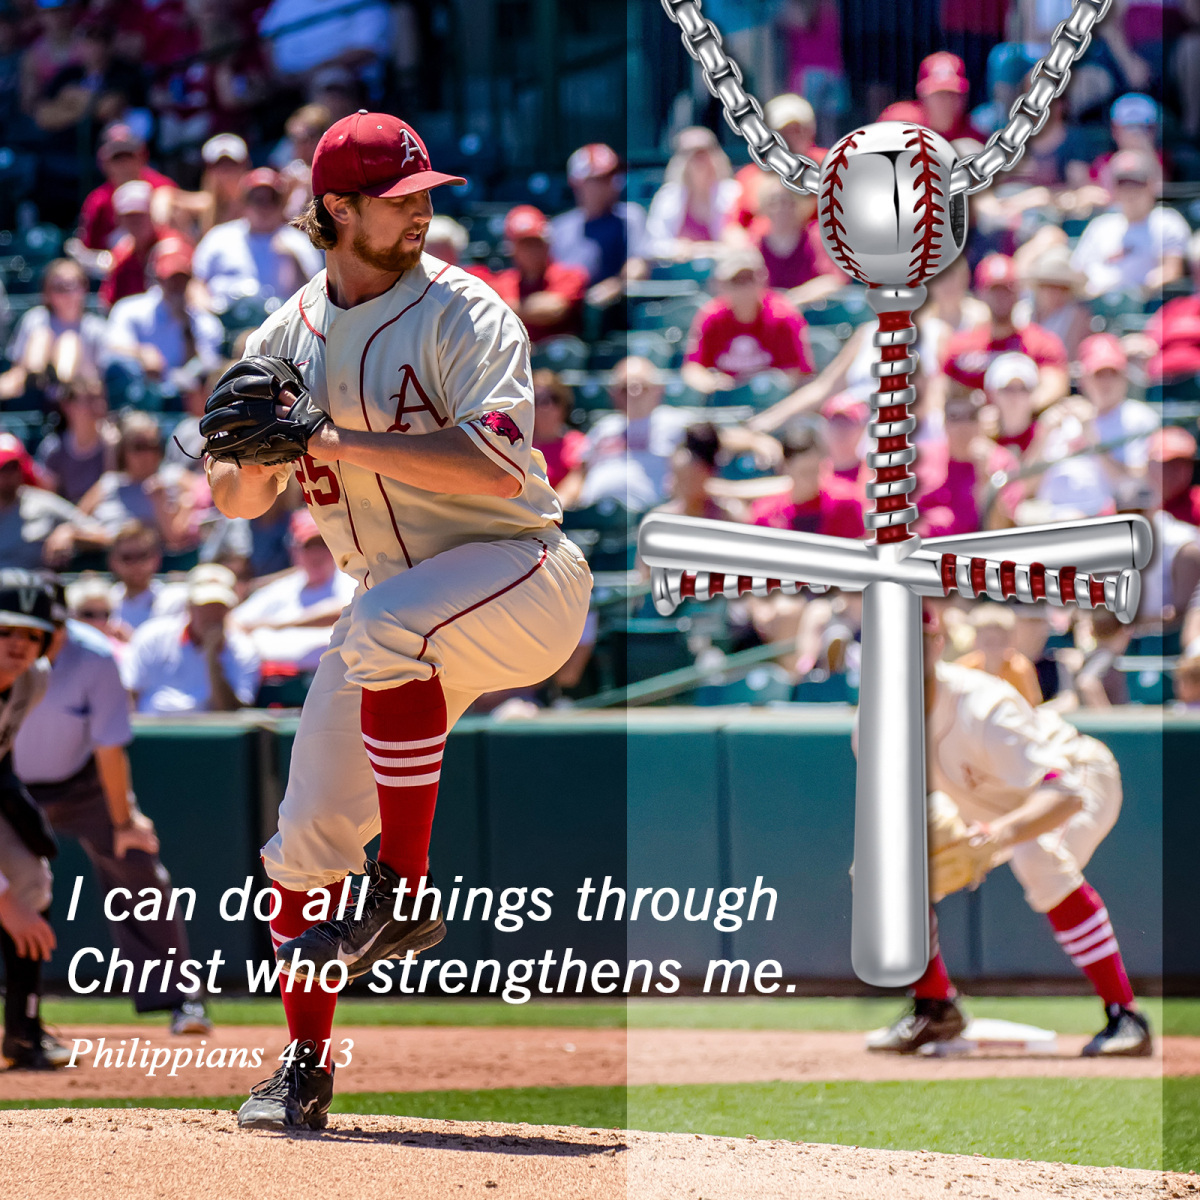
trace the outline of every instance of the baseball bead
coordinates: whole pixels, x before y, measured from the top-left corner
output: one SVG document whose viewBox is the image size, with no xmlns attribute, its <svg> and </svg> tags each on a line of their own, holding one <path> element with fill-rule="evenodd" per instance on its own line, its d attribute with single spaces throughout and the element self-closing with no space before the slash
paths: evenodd
<svg viewBox="0 0 1200 1200">
<path fill-rule="evenodd" d="M 825 157 L 819 177 L 817 218 L 824 247 L 837 265 L 863 283 L 915 287 L 942 271 L 961 254 L 967 235 L 966 200 L 962 193 L 951 195 L 950 178 L 958 154 L 944 138 L 923 126 L 902 122 L 880 122 L 855 130 L 836 143 Z"/>
</svg>

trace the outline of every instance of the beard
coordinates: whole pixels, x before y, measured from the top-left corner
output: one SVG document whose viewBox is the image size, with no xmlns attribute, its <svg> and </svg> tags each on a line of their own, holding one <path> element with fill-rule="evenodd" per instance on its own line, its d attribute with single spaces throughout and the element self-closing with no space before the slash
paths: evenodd
<svg viewBox="0 0 1200 1200">
<path fill-rule="evenodd" d="M 351 243 L 352 252 L 359 260 L 372 267 L 381 271 L 402 273 L 416 266 L 424 249 L 425 239 L 424 233 L 417 247 L 408 249 L 396 244 L 382 248 L 373 247 L 368 242 L 364 233 L 360 230 Z"/>
</svg>

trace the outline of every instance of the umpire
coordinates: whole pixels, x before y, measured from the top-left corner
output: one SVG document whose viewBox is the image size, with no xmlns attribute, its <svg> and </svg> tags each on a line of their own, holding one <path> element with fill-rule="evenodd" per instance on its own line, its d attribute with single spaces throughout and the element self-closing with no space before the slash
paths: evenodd
<svg viewBox="0 0 1200 1200">
<path fill-rule="evenodd" d="M 149 888 L 162 893 L 164 913 L 172 880 L 158 857 L 159 843 L 152 820 L 141 812 L 131 786 L 127 746 L 132 740 L 129 698 L 107 639 L 99 631 L 64 617 L 53 632 L 46 653 L 51 665 L 46 696 L 24 721 L 14 746 L 15 770 L 48 817 L 56 835 L 76 838 L 87 853 L 103 895 L 123 886 L 135 896 Z M 172 919 L 110 921 L 110 932 L 121 955 L 135 963 L 135 978 L 141 978 L 142 964 L 151 959 L 166 960 L 173 949 L 180 961 L 189 956 L 187 929 L 179 912 Z M 170 1010 L 172 1034 L 207 1034 L 213 1029 L 199 996 L 172 986 L 168 991 L 136 992 L 134 1005 L 139 1013 Z"/>
</svg>

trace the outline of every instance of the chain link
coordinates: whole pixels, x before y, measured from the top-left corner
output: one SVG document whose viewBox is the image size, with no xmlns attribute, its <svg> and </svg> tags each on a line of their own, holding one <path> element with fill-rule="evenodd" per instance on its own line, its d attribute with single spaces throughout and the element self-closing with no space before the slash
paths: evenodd
<svg viewBox="0 0 1200 1200">
<path fill-rule="evenodd" d="M 1113 0 L 1073 0 L 1072 15 L 1055 29 L 1049 53 L 1033 69 L 1030 89 L 1013 103 L 1007 124 L 990 137 L 982 150 L 957 162 L 951 177 L 951 192 L 973 194 L 989 187 L 998 173 L 1012 169 L 1023 157 L 1028 141 L 1045 127 L 1051 102 L 1061 96 L 1068 85 L 1072 66 L 1087 51 L 1095 25 L 1105 17 Z M 660 0 L 666 13 L 680 27 L 685 50 L 700 65 L 708 91 L 722 104 L 727 124 L 746 140 L 752 158 L 761 168 L 775 172 L 789 190 L 799 194 L 816 194 L 819 169 L 813 159 L 790 152 L 779 133 L 767 127 L 759 101 L 744 90 L 742 72 L 723 50 L 721 35 L 713 23 L 702 16 L 699 0 Z"/>
</svg>

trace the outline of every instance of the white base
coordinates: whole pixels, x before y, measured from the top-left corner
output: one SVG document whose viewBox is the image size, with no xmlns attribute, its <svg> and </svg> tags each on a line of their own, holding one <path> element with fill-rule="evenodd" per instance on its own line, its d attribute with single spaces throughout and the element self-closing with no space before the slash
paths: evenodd
<svg viewBox="0 0 1200 1200">
<path fill-rule="evenodd" d="M 919 1049 L 917 1054 L 934 1057 L 949 1057 L 967 1054 L 977 1051 L 1000 1050 L 1035 1055 L 1052 1055 L 1059 1051 L 1056 1032 L 1029 1025 L 996 1018 L 979 1018 L 970 1020 L 962 1035 L 952 1041 L 929 1043 Z M 880 1029 L 867 1034 L 866 1041 L 868 1046 L 880 1039 L 888 1030 Z"/>
</svg>

